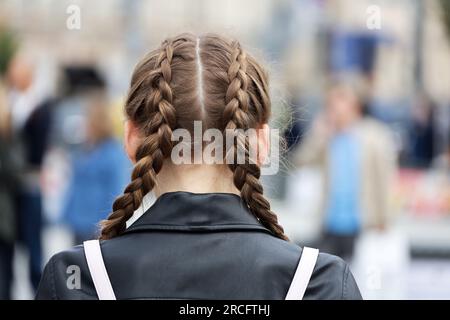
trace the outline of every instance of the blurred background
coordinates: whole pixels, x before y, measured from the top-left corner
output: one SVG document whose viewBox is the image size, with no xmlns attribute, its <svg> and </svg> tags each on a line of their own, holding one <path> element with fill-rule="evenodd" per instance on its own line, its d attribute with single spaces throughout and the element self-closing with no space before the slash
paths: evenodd
<svg viewBox="0 0 450 320">
<path fill-rule="evenodd" d="M 338 255 L 349 262 L 365 299 L 450 299 L 450 0 L 246 0 L 209 1 L 205 0 L 130 1 L 122 0 L 0 0 L 0 299 L 32 299 L 42 268 L 51 255 L 95 236 L 97 222 L 107 216 L 113 200 L 127 182 L 131 166 L 122 148 L 122 106 L 133 67 L 140 57 L 168 36 L 181 32 L 216 32 L 238 38 L 252 53 L 266 61 L 271 77 L 274 126 L 280 127 L 287 143 L 278 175 L 263 177 L 267 192 L 290 238 L 301 245 L 310 245 Z"/>
</svg>

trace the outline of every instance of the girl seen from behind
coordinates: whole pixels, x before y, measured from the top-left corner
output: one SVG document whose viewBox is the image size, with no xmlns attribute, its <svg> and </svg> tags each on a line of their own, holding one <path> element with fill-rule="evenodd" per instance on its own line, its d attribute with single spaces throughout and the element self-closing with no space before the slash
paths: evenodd
<svg viewBox="0 0 450 320">
<path fill-rule="evenodd" d="M 237 41 L 209 34 L 199 36 L 183 34 L 164 41 L 161 46 L 144 57 L 135 68 L 125 106 L 125 148 L 134 165 L 129 185 L 113 204 L 112 213 L 101 224 L 100 242 L 92 241 L 53 256 L 46 266 L 37 295 L 38 299 L 334 299 L 361 299 L 360 292 L 348 267 L 341 259 L 306 248 L 302 248 L 290 242 L 264 194 L 260 180 L 261 166 L 269 151 L 269 122 L 271 107 L 267 72 Z M 196 144 L 207 145 L 215 141 L 184 141 L 173 138 L 181 129 L 193 135 L 197 122 L 205 132 L 235 133 L 232 143 L 215 148 L 214 155 L 226 160 L 221 163 L 194 161 Z M 67 268 L 70 264 L 80 266 L 81 282 L 79 289 L 67 288 Z M 256 130 L 256 139 L 251 139 L 244 133 L 250 129 Z M 181 154 L 186 161 L 174 161 Z M 151 205 L 152 194 L 157 198 Z M 238 161 L 240 154 L 245 161 Z"/>
</svg>

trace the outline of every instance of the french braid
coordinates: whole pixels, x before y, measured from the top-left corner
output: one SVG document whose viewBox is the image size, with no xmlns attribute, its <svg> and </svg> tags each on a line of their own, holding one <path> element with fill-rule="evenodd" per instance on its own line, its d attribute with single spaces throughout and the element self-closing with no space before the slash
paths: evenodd
<svg viewBox="0 0 450 320">
<path fill-rule="evenodd" d="M 171 67 L 173 55 L 173 47 L 169 41 L 165 41 L 162 46 L 154 68 L 148 75 L 144 74 L 142 80 L 137 81 L 130 91 L 127 104 L 140 103 L 145 100 L 144 110 L 148 115 L 148 119 L 152 119 L 144 127 L 144 133 L 146 137 L 136 152 L 136 164 L 132 173 L 131 181 L 125 189 L 123 194 L 116 199 L 113 205 L 113 211 L 106 220 L 102 221 L 101 239 L 109 239 L 118 235 L 124 231 L 126 222 L 140 205 L 144 196 L 154 188 L 156 181 L 156 176 L 161 170 L 164 159 L 170 155 L 172 148 L 171 135 L 176 123 L 176 110 L 172 104 L 173 96 L 170 84 L 172 76 Z M 152 88 L 147 99 L 143 99 L 134 94 L 144 87 L 147 81 Z"/>
<path fill-rule="evenodd" d="M 263 188 L 259 180 L 261 173 L 260 168 L 254 159 L 250 159 L 250 154 L 248 137 L 244 136 L 241 130 L 236 135 L 237 138 L 234 147 L 233 153 L 235 157 L 240 153 L 245 155 L 245 163 L 239 165 L 236 160 L 229 164 L 229 168 L 233 171 L 233 180 L 236 187 L 240 190 L 242 199 L 246 202 L 251 211 L 265 227 L 269 229 L 276 236 L 284 240 L 288 240 L 281 225 L 278 222 L 277 216 L 270 209 L 270 205 L 268 201 L 263 195 Z M 247 93 L 249 79 L 246 73 L 247 63 L 247 57 L 238 42 L 232 42 L 233 51 L 231 55 L 231 61 L 228 71 L 228 75 L 229 85 L 226 94 L 226 105 L 224 109 L 223 119 L 226 123 L 225 130 L 233 130 L 240 129 L 246 130 L 250 127 L 249 122 L 249 102 L 256 99 Z"/>
</svg>

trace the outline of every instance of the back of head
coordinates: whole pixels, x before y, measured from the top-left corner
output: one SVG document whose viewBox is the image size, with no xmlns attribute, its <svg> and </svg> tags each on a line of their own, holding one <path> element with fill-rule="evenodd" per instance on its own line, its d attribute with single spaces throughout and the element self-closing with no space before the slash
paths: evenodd
<svg viewBox="0 0 450 320">
<path fill-rule="evenodd" d="M 135 68 L 125 106 L 126 117 L 136 125 L 142 137 L 142 142 L 135 153 L 136 164 L 132 174 L 132 180 L 120 197 L 114 202 L 113 211 L 107 220 L 103 221 L 101 238 L 108 239 L 121 234 L 125 228 L 125 222 L 141 204 L 143 196 L 153 189 L 164 162 L 170 158 L 174 145 L 172 138 L 173 131 L 180 128 L 194 132 L 194 121 L 200 121 L 203 129 L 217 129 L 224 133 L 226 130 L 237 131 L 237 137 L 231 147 L 236 155 L 242 151 L 246 156 L 245 163 L 233 162 L 227 164 L 233 175 L 233 182 L 252 213 L 277 237 L 287 240 L 282 227 L 278 224 L 276 215 L 271 211 L 269 203 L 263 195 L 263 189 L 259 180 L 261 172 L 258 164 L 249 158 L 250 148 L 248 141 L 239 131 L 260 127 L 268 122 L 271 110 L 269 95 L 267 74 L 254 58 L 245 52 L 239 42 L 211 34 L 197 36 L 190 34 L 182 34 L 164 41 L 161 46 L 144 57 Z M 224 150 L 227 155 L 230 150 Z"/>
<path fill-rule="evenodd" d="M 355 122 L 361 119 L 367 112 L 367 103 L 369 95 L 369 84 L 365 78 L 356 74 L 342 74 L 333 76 L 327 86 L 327 93 L 326 110 L 330 120 L 335 127 L 339 129 L 344 129 L 350 126 Z"/>
</svg>

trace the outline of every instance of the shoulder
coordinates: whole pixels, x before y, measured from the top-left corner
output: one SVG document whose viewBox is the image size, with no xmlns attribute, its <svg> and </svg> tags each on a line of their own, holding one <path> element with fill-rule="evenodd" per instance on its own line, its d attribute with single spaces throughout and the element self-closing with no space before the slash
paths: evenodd
<svg viewBox="0 0 450 320">
<path fill-rule="evenodd" d="M 325 253 L 319 253 L 307 290 L 304 298 L 318 300 L 328 299 L 337 300 L 356 300 L 362 298 L 355 280 L 347 263 L 339 257 Z M 258 241 L 264 248 L 264 250 L 257 250 L 259 266 L 266 270 L 272 270 L 268 275 L 277 277 L 279 283 L 285 285 L 287 289 L 291 283 L 301 257 L 303 252 L 303 248 L 291 242 L 284 241 L 273 237 L 269 240 L 266 236 L 267 241 Z"/>
<path fill-rule="evenodd" d="M 376 138 L 377 137 L 381 137 L 384 139 L 389 139 L 391 136 L 391 131 L 388 125 L 378 120 L 371 118 L 364 118 L 361 123 L 361 127 L 368 136 Z"/>
<path fill-rule="evenodd" d="M 78 245 L 76 246 L 71 248 L 60 252 L 53 255 L 49 261 L 49 263 L 53 263 L 55 265 L 59 267 L 65 265 L 71 264 L 75 264 L 79 265 L 85 262 L 84 248 L 83 245 Z"/>
<path fill-rule="evenodd" d="M 339 257 L 324 253 L 320 253 L 317 260 L 308 288 L 305 295 L 305 299 L 313 299 L 354 300 L 362 298 L 359 289 L 347 263 Z"/>
<path fill-rule="evenodd" d="M 96 294 L 85 258 L 83 246 L 79 245 L 68 250 L 63 251 L 52 256 L 46 265 L 36 294 L 36 299 L 54 300 L 59 299 L 96 299 Z"/>
<path fill-rule="evenodd" d="M 275 264 L 287 266 L 291 266 L 297 264 L 301 254 L 302 248 L 295 244 L 295 243 L 283 240 L 271 235 L 261 233 L 257 235 L 255 234 L 246 235 L 245 241 L 255 250 L 254 253 L 258 255 L 260 259 L 270 260 L 271 262 Z"/>
<path fill-rule="evenodd" d="M 40 102 L 38 106 L 35 109 L 32 114 L 32 118 L 36 120 L 38 119 L 43 121 L 44 120 L 50 120 L 51 118 L 53 109 L 57 102 L 56 100 L 52 98 L 48 98 Z"/>
</svg>

